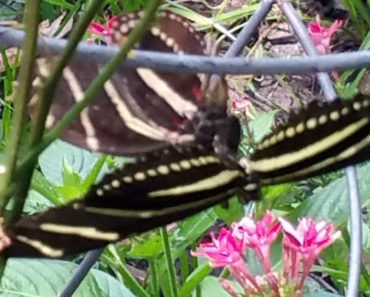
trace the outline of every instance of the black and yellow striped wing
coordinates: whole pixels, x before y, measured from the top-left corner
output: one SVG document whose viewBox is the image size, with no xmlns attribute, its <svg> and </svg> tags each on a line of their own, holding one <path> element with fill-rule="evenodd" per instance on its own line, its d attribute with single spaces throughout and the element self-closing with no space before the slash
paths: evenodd
<svg viewBox="0 0 370 297">
<path fill-rule="evenodd" d="M 287 125 L 275 131 L 262 140 L 255 153 L 251 155 L 248 170 L 258 176 L 261 184 L 273 184 L 296 180 L 316 175 L 343 167 L 349 164 L 359 162 L 370 157 L 370 98 L 365 96 L 359 96 L 352 100 L 339 100 L 331 103 L 313 102 L 300 112 L 291 115 Z"/>
<path fill-rule="evenodd" d="M 289 123 L 269 135 L 260 143 L 256 152 L 250 156 L 244 169 L 229 159 L 225 161 L 215 155 L 212 148 L 206 149 L 198 147 L 183 147 L 153 152 L 137 162 L 126 166 L 116 173 L 106 176 L 102 182 L 92 188 L 84 200 L 76 200 L 68 205 L 23 218 L 6 230 L 0 243 L 4 254 L 11 256 L 39 256 L 58 257 L 102 246 L 132 234 L 142 232 L 178 220 L 221 202 L 225 201 L 235 193 L 241 193 L 253 199 L 259 188 L 259 184 L 270 184 L 290 181 L 319 174 L 370 158 L 370 97 L 358 97 L 352 101 L 340 101 L 332 103 L 312 103 L 305 109 L 291 116 Z"/>
<path fill-rule="evenodd" d="M 83 200 L 76 200 L 65 206 L 52 209 L 42 213 L 22 218 L 6 230 L 6 238 L 3 238 L 2 243 L 11 240 L 11 246 L 3 251 L 7 256 L 36 256 L 59 257 L 103 246 L 132 234 L 146 231 L 151 229 L 183 218 L 226 200 L 242 189 L 246 179 L 243 169 L 237 164 L 227 166 L 209 149 L 197 147 L 182 147 L 158 151 L 146 156 L 139 161 L 125 166 L 120 170 L 105 177 L 103 181 L 93 187 Z"/>
<path fill-rule="evenodd" d="M 66 130 L 62 133 L 61 138 L 76 145 L 90 150 L 120 155 L 136 155 L 173 144 L 191 143 L 195 138 L 192 120 L 204 104 L 203 94 L 199 77 L 195 74 L 180 72 L 176 74 L 144 68 L 132 69 L 120 68 L 104 85 L 102 89 L 96 94 L 94 100 Z M 184 53 L 202 55 L 204 51 L 203 37 L 197 33 L 190 23 L 182 17 L 169 12 L 161 12 L 157 21 L 136 47 L 140 49 L 149 50 L 160 52 Z M 81 99 L 85 90 L 98 73 L 101 65 L 75 58 L 67 66 L 58 85 L 52 107 L 47 119 L 47 127 L 52 127 L 65 113 L 71 106 Z M 120 44 L 136 24 L 140 16 L 139 12 L 116 18 L 112 23 L 112 33 L 111 38 L 114 44 Z M 49 64 L 46 59 L 39 59 L 37 64 L 41 78 L 49 75 Z M 226 101 L 217 106 L 212 102 L 212 108 L 218 108 L 222 116 L 226 116 Z M 38 85 L 42 81 L 39 76 L 34 85 Z"/>
</svg>

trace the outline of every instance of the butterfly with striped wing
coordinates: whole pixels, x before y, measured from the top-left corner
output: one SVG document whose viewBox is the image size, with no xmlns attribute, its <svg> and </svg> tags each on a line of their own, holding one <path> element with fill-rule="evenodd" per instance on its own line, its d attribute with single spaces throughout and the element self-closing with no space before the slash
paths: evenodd
<svg viewBox="0 0 370 297">
<path fill-rule="evenodd" d="M 288 124 L 281 127 L 267 136 L 261 141 L 256 150 L 242 166 L 236 162 L 226 162 L 214 153 L 213 147 L 204 147 L 199 145 L 174 147 L 145 154 L 134 163 L 126 165 L 116 172 L 108 175 L 90 190 L 83 200 L 76 200 L 62 207 L 54 208 L 38 214 L 24 217 L 4 231 L 0 246 L 3 254 L 9 256 L 36 256 L 59 257 L 103 246 L 133 234 L 142 232 L 183 218 L 219 203 L 227 201 L 231 196 L 238 194 L 246 201 L 257 198 L 260 186 L 290 181 L 319 174 L 370 158 L 370 98 L 360 96 L 351 101 L 339 101 L 332 103 L 323 103 L 313 102 L 304 109 L 291 115 Z"/>
<path fill-rule="evenodd" d="M 197 76 L 185 74 L 181 77 L 187 86 L 187 96 L 176 83 L 176 76 L 155 71 L 138 69 L 119 72 L 106 84 L 96 100 L 64 134 L 65 139 L 84 147 L 113 153 L 134 154 L 145 152 L 138 160 L 107 176 L 90 190 L 84 199 L 72 201 L 67 205 L 22 218 L 4 230 L 0 245 L 3 254 L 9 256 L 36 256 L 59 257 L 103 246 L 132 234 L 143 232 L 185 217 L 222 202 L 238 193 L 244 201 L 258 198 L 260 186 L 290 181 L 315 175 L 366 159 L 370 157 L 370 97 L 359 97 L 352 101 L 328 103 L 313 102 L 304 109 L 291 115 L 287 124 L 264 138 L 250 157 L 239 164 L 235 156 L 239 138 L 239 125 L 236 119 L 226 115 L 225 102 L 217 98 L 212 101 L 201 102 L 197 96 L 200 85 Z M 182 48 L 176 36 L 167 31 L 173 23 L 179 24 L 187 38 L 194 38 L 189 25 L 180 17 L 166 13 L 142 41 L 142 45 L 158 44 L 155 50 L 164 45 L 174 51 Z M 85 63 L 78 60 L 70 64 L 64 74 L 62 85 L 69 91 L 68 99 L 72 102 L 78 100 L 80 91 L 76 92 L 75 86 L 85 85 L 84 75 L 76 71 Z M 129 30 L 133 15 L 120 18 L 114 36 L 118 42 L 123 33 Z M 50 116 L 54 121 L 61 117 L 66 107 L 58 96 Z M 189 121 L 190 125 L 170 126 L 172 119 Z M 164 141 L 169 132 L 177 133 L 175 144 Z M 106 114 L 104 107 L 113 114 L 109 120 L 102 117 L 101 110 Z M 162 138 L 154 139 L 150 128 L 162 134 Z M 121 136 L 113 144 L 109 143 L 111 135 Z M 91 74 L 99 70 L 97 65 L 90 65 Z M 190 112 L 189 104 L 195 108 Z M 162 107 L 169 112 L 161 112 Z M 192 136 L 185 140 L 184 135 Z M 113 132 L 107 128 L 114 127 Z"/>
<path fill-rule="evenodd" d="M 200 135 L 195 135 L 196 131 L 194 124 L 197 120 L 200 113 L 204 119 L 204 110 L 212 116 L 222 119 L 227 118 L 226 109 L 226 97 L 224 93 L 221 98 L 212 98 L 208 101 L 198 75 L 184 72 L 172 73 L 144 68 L 130 69 L 120 67 L 95 96 L 92 102 L 69 127 L 62 133 L 61 138 L 76 145 L 90 150 L 119 155 L 137 155 L 161 148 L 176 144 L 192 143 L 195 139 L 200 142 Z M 163 52 L 183 53 L 201 55 L 205 54 L 205 47 L 202 34 L 196 32 L 189 22 L 181 16 L 168 12 L 160 12 L 159 19 L 135 47 L 142 50 L 149 50 Z M 47 128 L 51 127 L 60 119 L 71 106 L 81 99 L 84 91 L 99 71 L 100 65 L 79 59 L 73 59 L 64 70 L 58 86 L 51 110 L 47 119 Z M 112 21 L 111 36 L 112 44 L 121 44 L 126 36 L 136 24 L 140 16 L 140 11 L 116 18 Z M 49 74 L 48 63 L 45 58 L 37 61 L 40 76 L 34 81 L 36 87 L 43 77 Z M 37 100 L 36 94 L 33 103 Z M 222 80 L 219 85 L 224 85 Z"/>
</svg>

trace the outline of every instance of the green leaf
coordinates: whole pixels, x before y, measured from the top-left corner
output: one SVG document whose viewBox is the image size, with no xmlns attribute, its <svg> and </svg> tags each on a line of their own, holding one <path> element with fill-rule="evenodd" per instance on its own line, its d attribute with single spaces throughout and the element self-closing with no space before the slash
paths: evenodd
<svg viewBox="0 0 370 297">
<path fill-rule="evenodd" d="M 209 276 L 204 279 L 201 285 L 201 292 L 202 292 L 201 296 L 224 297 L 230 297 L 230 296 L 221 286 L 218 280 L 218 278 L 211 276 Z M 236 282 L 230 281 L 233 287 L 237 292 L 241 293 L 243 292 L 240 287 Z"/>
<path fill-rule="evenodd" d="M 291 212 L 288 216 L 291 219 L 295 219 L 302 216 L 315 218 L 317 220 L 322 220 L 332 222 L 336 225 L 345 223 L 348 217 L 349 211 L 347 185 L 345 175 L 324 187 L 317 188 L 310 197 L 305 200 L 301 205 Z M 357 166 L 358 181 L 362 202 L 365 203 L 369 201 L 370 197 L 370 185 L 369 181 L 370 163 L 368 163 L 361 166 Z"/>
<path fill-rule="evenodd" d="M 364 251 L 368 254 L 370 254 L 370 229 L 367 223 L 362 223 L 362 229 L 363 243 L 362 241 Z"/>
<path fill-rule="evenodd" d="M 0 293 L 2 297 L 14 297 L 18 296 L 37 297 L 44 297 L 57 296 L 67 283 L 76 269 L 77 265 L 69 262 L 57 260 L 23 259 L 9 259 L 6 266 L 1 282 L 0 289 Z M 134 297 L 134 295 L 123 285 L 106 273 L 92 269 L 86 277 L 73 295 L 73 297 L 95 297 L 121 296 Z"/>
<path fill-rule="evenodd" d="M 53 206 L 53 204 L 47 199 L 42 195 L 36 191 L 32 190 L 30 190 L 27 197 L 23 210 L 26 213 L 33 213 L 42 211 L 48 208 Z"/>
<path fill-rule="evenodd" d="M 178 227 L 171 237 L 171 241 L 173 242 L 173 250 L 176 258 L 178 252 L 182 252 L 186 247 L 190 245 L 195 241 L 207 230 L 213 225 L 217 218 L 214 209 L 210 209 L 194 215 L 186 219 L 179 223 Z"/>
<path fill-rule="evenodd" d="M 244 214 L 244 206 L 238 201 L 237 197 L 233 197 L 235 198 L 229 199 L 227 207 L 220 205 L 215 206 L 214 209 L 215 213 L 224 221 L 229 225 L 234 221 L 240 219 Z"/>
<path fill-rule="evenodd" d="M 142 243 L 141 244 L 134 247 L 132 249 L 128 254 L 132 257 L 145 258 L 149 258 L 154 257 L 160 253 L 162 253 L 162 240 L 160 236 L 153 233 L 151 236 Z"/>
<path fill-rule="evenodd" d="M 99 154 L 89 152 L 89 151 L 82 149 L 60 140 L 56 140 L 40 155 L 39 160 L 39 164 L 42 172 L 48 180 L 57 185 L 63 185 L 62 169 L 61 171 L 63 159 L 65 160 L 73 171 L 77 172 L 81 178 L 85 179 L 88 175 L 92 169 L 99 157 Z M 109 171 L 106 166 L 103 166 L 103 170 L 99 174 L 99 179 L 105 172 Z"/>
<path fill-rule="evenodd" d="M 258 142 L 271 131 L 271 127 L 274 120 L 275 113 L 279 111 L 277 110 L 271 110 L 269 111 L 258 115 L 254 120 L 250 121 L 249 125 L 254 137 L 255 142 L 259 143 Z"/>
<path fill-rule="evenodd" d="M 63 158 L 62 165 L 62 176 L 63 184 L 64 186 L 80 188 L 82 186 L 82 182 L 80 177 L 78 173 L 71 168 L 67 162 Z"/>
<path fill-rule="evenodd" d="M 283 183 L 285 184 L 280 184 L 262 187 L 260 196 L 264 198 L 256 206 L 258 215 L 261 216 L 269 209 L 278 209 L 285 208 L 291 206 L 295 202 L 295 198 L 293 194 L 294 188 L 295 183 Z"/>
<path fill-rule="evenodd" d="M 81 188 L 74 187 L 70 186 L 57 186 L 58 191 L 63 198 L 63 203 L 61 204 L 65 204 L 72 200 L 80 198 L 82 198 L 85 193 L 85 191 Z"/>
<path fill-rule="evenodd" d="M 62 197 L 60 197 L 60 193 L 58 191 L 56 186 L 47 180 L 43 174 L 42 174 L 37 170 L 35 170 L 33 174 L 31 184 L 31 188 L 36 191 L 47 199 L 52 203 L 56 205 L 61 205 L 63 201 Z"/>
<path fill-rule="evenodd" d="M 105 163 L 106 158 L 107 160 L 107 155 L 103 154 L 96 160 L 96 161 L 93 167 L 86 177 L 83 181 L 83 187 L 86 191 L 92 184 L 94 184 Z"/>
</svg>

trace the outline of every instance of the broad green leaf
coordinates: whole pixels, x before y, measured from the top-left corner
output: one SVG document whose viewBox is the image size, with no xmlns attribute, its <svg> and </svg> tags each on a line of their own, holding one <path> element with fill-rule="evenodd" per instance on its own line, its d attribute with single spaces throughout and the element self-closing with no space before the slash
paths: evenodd
<svg viewBox="0 0 370 297">
<path fill-rule="evenodd" d="M 322 220 L 332 222 L 337 225 L 344 223 L 347 219 L 349 214 L 348 195 L 345 175 L 324 187 L 317 188 L 310 197 L 309 197 L 298 207 L 289 214 L 289 219 L 295 219 L 302 216 L 315 218 L 317 220 Z M 358 182 L 360 191 L 361 198 L 363 203 L 368 203 L 370 196 L 370 185 L 369 181 L 370 163 L 365 164 L 357 167 Z"/>
<path fill-rule="evenodd" d="M 263 216 L 268 209 L 280 209 L 290 207 L 295 200 L 294 196 L 294 192 L 295 186 L 294 188 L 295 183 L 286 183 L 280 184 L 270 186 L 266 186 L 262 187 L 260 196 L 264 198 L 258 203 L 256 203 L 256 208 L 258 216 Z"/>
<path fill-rule="evenodd" d="M 141 244 L 134 247 L 132 249 L 128 254 L 132 257 L 145 258 L 149 258 L 154 257 L 159 254 L 162 253 L 162 240 L 160 236 L 153 233 L 151 236 L 142 243 Z"/>
<path fill-rule="evenodd" d="M 26 213 L 33 213 L 42 211 L 49 207 L 52 207 L 53 205 L 51 202 L 42 195 L 36 191 L 31 189 L 28 194 L 23 210 Z"/>
<path fill-rule="evenodd" d="M 176 250 L 183 251 L 186 247 L 190 245 L 195 241 L 208 229 L 212 226 L 217 218 L 213 208 L 207 210 L 189 217 L 179 223 L 178 227 L 171 237 L 171 241 L 173 242 L 174 246 L 174 253 Z"/>
<path fill-rule="evenodd" d="M 86 190 L 92 185 L 94 184 L 105 163 L 105 161 L 107 158 L 108 157 L 104 154 L 102 154 L 96 161 L 93 167 L 86 177 L 83 181 L 83 188 Z"/>
<path fill-rule="evenodd" d="M 230 296 L 221 286 L 218 280 L 218 278 L 211 276 L 205 278 L 201 284 L 201 292 L 202 292 L 201 296 L 224 297 L 230 297 Z M 237 292 L 241 293 L 243 292 L 237 283 L 233 281 L 229 282 L 231 283 L 233 287 Z"/>
<path fill-rule="evenodd" d="M 68 163 L 65 159 L 63 159 L 62 164 L 62 175 L 63 185 L 66 186 L 80 188 L 82 183 L 81 179 L 78 173 L 71 168 Z"/>
<path fill-rule="evenodd" d="M 85 179 L 86 177 L 92 169 L 95 163 L 99 157 L 99 154 L 92 153 L 88 151 L 72 145 L 66 142 L 60 140 L 56 140 L 40 155 L 39 160 L 39 164 L 43 173 L 48 180 L 57 185 L 63 185 L 62 169 L 61 171 L 63 159 L 67 162 L 72 170 L 78 173 L 82 179 Z M 99 175 L 98 179 L 105 173 L 109 170 L 103 165 L 103 170 Z"/>
<path fill-rule="evenodd" d="M 9 259 L 6 266 L 1 282 L 0 289 L 0 295 L 3 297 L 17 297 L 21 296 L 34 297 L 44 297 L 57 296 L 59 292 L 63 289 L 72 276 L 77 267 L 74 263 L 58 260 L 24 259 Z M 73 295 L 73 297 L 96 297 L 121 296 L 134 297 L 134 295 L 123 285 L 106 273 L 92 269 L 85 278 L 79 287 Z"/>
<path fill-rule="evenodd" d="M 244 214 L 244 206 L 238 201 L 237 197 L 233 197 L 235 198 L 229 199 L 227 207 L 220 205 L 215 206 L 214 209 L 215 213 L 224 221 L 229 225 L 234 221 L 240 219 Z"/>
<path fill-rule="evenodd" d="M 63 203 L 61 204 L 65 204 L 72 200 L 82 198 L 85 193 L 82 188 L 75 187 L 69 186 L 59 186 L 57 187 L 58 191 L 63 198 Z"/>
<path fill-rule="evenodd" d="M 255 142 L 257 142 L 257 143 L 266 135 L 271 131 L 271 128 L 274 118 L 275 115 L 278 110 L 271 110 L 269 111 L 258 115 L 254 120 L 250 121 L 249 125 L 254 137 Z"/>
<path fill-rule="evenodd" d="M 368 225 L 368 224 L 363 223 L 362 226 L 362 234 L 363 238 L 362 240 L 363 248 L 366 253 L 370 254 L 370 229 Z"/>
<path fill-rule="evenodd" d="M 32 177 L 31 184 L 31 188 L 36 191 L 40 194 L 42 195 L 51 202 L 56 205 L 60 205 L 63 201 L 63 200 L 55 185 L 45 178 L 46 177 L 37 170 L 35 170 Z"/>
<path fill-rule="evenodd" d="M 47 199 L 42 195 L 36 191 L 32 189 L 28 191 L 28 195 L 23 208 L 23 211 L 28 214 L 42 211 L 54 205 Z M 11 200 L 6 207 L 6 210 L 9 211 L 14 208 L 13 207 L 13 200 Z"/>
</svg>

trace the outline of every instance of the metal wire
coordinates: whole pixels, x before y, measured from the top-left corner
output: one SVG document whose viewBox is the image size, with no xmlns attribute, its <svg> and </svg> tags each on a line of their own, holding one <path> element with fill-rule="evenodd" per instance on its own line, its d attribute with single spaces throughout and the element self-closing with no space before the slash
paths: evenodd
<svg viewBox="0 0 370 297">
<path fill-rule="evenodd" d="M 263 0 L 254 12 L 250 17 L 238 35 L 236 40 L 234 41 L 226 52 L 224 57 L 235 57 L 241 54 L 244 47 L 249 41 L 252 35 L 258 28 L 262 21 L 266 17 L 272 6 L 272 4 L 276 1 L 272 0 Z"/>
<path fill-rule="evenodd" d="M 306 57 L 270 58 L 243 58 L 215 57 L 188 55 L 181 55 L 135 50 L 132 58 L 128 58 L 121 64 L 126 67 L 144 67 L 176 72 L 181 71 L 223 74 L 227 73 L 232 74 L 271 74 L 284 73 L 288 74 L 299 73 L 308 73 L 323 72 L 335 70 L 356 69 L 370 67 L 370 50 L 366 50 L 354 52 Z M 81 42 L 75 52 L 74 56 L 80 59 L 103 63 L 110 59 L 117 51 L 117 47 L 113 46 L 100 46 Z M 38 40 L 38 48 L 39 52 L 47 57 L 60 51 L 66 44 L 66 40 L 43 37 Z M 19 46 L 22 42 L 24 35 L 22 31 L 8 28 L 0 27 L 0 44 L 8 46 Z"/>
<path fill-rule="evenodd" d="M 349 272 L 348 275 L 346 297 L 358 297 L 358 291 L 361 268 L 362 246 L 362 240 L 361 207 L 361 201 L 358 188 L 359 189 L 355 166 L 348 166 L 345 170 L 347 182 L 348 194 L 348 200 L 350 207 L 350 219 L 351 231 L 350 236 L 351 240 L 350 251 Z M 297 14 L 290 2 L 282 1 L 280 3 L 280 7 L 295 32 L 307 55 L 318 55 L 315 47 L 303 23 Z M 336 99 L 337 95 L 330 78 L 329 74 L 325 73 L 317 73 L 318 80 L 327 101 L 332 101 Z"/>
<path fill-rule="evenodd" d="M 359 191 L 358 182 L 356 171 L 354 166 L 350 166 L 346 168 L 346 174 L 348 193 L 349 197 L 350 219 L 350 242 L 349 265 L 346 296 L 349 297 L 355 297 L 359 296 L 358 292 L 359 288 L 359 284 L 361 268 L 362 258 L 362 236 L 361 207 L 361 203 Z"/>
<path fill-rule="evenodd" d="M 73 294 L 87 274 L 96 261 L 98 260 L 103 250 L 104 249 L 95 249 L 97 250 L 92 250 L 87 253 L 82 261 L 76 270 L 73 275 L 64 288 L 58 295 L 58 297 L 69 297 Z"/>
<path fill-rule="evenodd" d="M 295 10 L 290 2 L 282 1 L 280 7 L 282 11 L 286 17 L 288 22 L 292 27 L 300 42 L 303 48 L 307 55 L 311 57 L 315 57 L 319 56 L 315 47 L 309 35 L 305 26 L 297 14 Z M 333 87 L 329 74 L 325 72 L 318 72 L 317 75 L 318 80 L 323 92 L 324 96 L 327 101 L 332 101 L 336 99 L 337 95 Z"/>
</svg>

